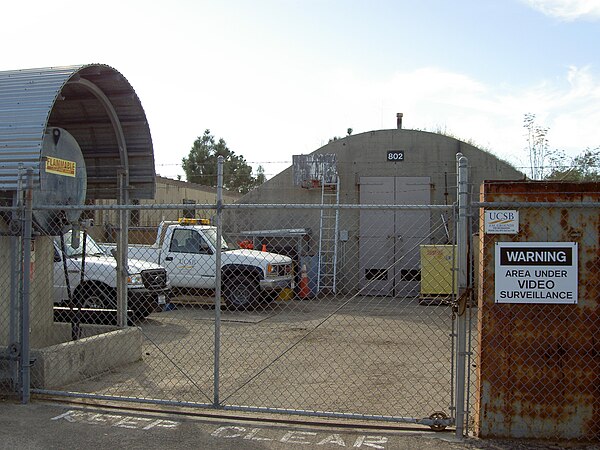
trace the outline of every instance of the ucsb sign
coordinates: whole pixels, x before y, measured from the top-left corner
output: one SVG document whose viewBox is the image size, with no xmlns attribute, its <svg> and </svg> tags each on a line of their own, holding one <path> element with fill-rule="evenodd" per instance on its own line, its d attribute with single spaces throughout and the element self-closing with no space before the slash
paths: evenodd
<svg viewBox="0 0 600 450">
<path fill-rule="evenodd" d="M 485 213 L 485 222 L 484 222 L 486 234 L 517 234 L 519 229 L 519 212 L 515 210 L 486 210 Z"/>
</svg>

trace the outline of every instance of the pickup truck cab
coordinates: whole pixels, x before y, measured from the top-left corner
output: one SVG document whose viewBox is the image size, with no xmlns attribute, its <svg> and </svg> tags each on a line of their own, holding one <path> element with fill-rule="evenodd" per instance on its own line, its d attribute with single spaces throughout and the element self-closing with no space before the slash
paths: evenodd
<svg viewBox="0 0 600 450">
<path fill-rule="evenodd" d="M 83 232 L 80 232 L 79 246 L 71 247 L 72 237 L 72 232 L 68 231 L 64 236 L 64 260 L 59 237 L 54 239 L 54 302 L 58 305 L 69 305 L 85 308 L 100 309 L 116 309 L 117 265 L 115 258 L 107 255 L 89 235 L 86 237 L 85 252 L 85 265 L 82 264 L 83 256 Z M 143 318 L 158 309 L 161 304 L 165 304 L 170 288 L 166 270 L 158 265 L 153 263 L 133 259 L 129 259 L 127 284 L 128 292 L 128 309 L 132 311 L 134 318 Z M 65 265 L 69 281 L 69 287 L 73 295 L 69 298 L 65 273 Z"/>
<path fill-rule="evenodd" d="M 173 289 L 184 293 L 196 289 L 211 290 L 216 288 L 216 269 L 217 229 L 202 219 L 182 219 L 176 222 L 162 222 L 159 227 L 155 243 L 150 246 L 133 245 L 128 247 L 129 257 L 152 262 L 164 267 L 167 271 Z M 228 306 L 236 309 L 249 307 L 274 298 L 285 288 L 290 287 L 292 282 L 292 261 L 289 257 L 273 253 L 238 248 L 236 244 L 229 240 L 225 235 L 221 237 L 221 254 L 222 294 L 225 302 Z"/>
</svg>

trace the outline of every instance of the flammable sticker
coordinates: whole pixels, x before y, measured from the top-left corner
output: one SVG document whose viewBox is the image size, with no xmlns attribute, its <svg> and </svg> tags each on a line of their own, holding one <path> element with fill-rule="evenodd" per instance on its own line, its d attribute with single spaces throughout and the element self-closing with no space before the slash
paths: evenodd
<svg viewBox="0 0 600 450">
<path fill-rule="evenodd" d="M 57 158 L 48 156 L 46 159 L 46 164 L 45 169 L 47 173 L 51 173 L 64 176 L 75 177 L 76 175 L 76 162 Z"/>
</svg>

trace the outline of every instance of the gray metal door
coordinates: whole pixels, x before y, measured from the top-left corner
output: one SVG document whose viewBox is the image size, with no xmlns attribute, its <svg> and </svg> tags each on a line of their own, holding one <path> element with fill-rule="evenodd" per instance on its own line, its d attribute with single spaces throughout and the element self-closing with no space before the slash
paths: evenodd
<svg viewBox="0 0 600 450">
<path fill-rule="evenodd" d="M 419 294 L 420 266 L 419 255 L 421 244 L 429 243 L 430 225 L 430 212 L 426 210 L 360 210 L 360 285 L 364 294 L 379 295 L 414 296 Z M 360 203 L 366 205 L 427 205 L 431 201 L 430 177 L 360 177 Z"/>
</svg>

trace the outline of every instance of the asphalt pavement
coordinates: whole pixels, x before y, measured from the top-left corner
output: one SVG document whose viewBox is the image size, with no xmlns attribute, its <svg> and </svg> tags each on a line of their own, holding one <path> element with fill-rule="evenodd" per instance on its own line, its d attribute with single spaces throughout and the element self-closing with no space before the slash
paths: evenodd
<svg viewBox="0 0 600 450">
<path fill-rule="evenodd" d="M 131 449 L 304 449 L 310 448 L 325 449 L 351 448 L 356 449 L 434 449 L 438 450 L 463 449 L 492 449 L 497 450 L 563 448 L 559 443 L 527 443 L 511 441 L 485 441 L 472 438 L 460 440 L 455 439 L 453 431 L 434 432 L 426 429 L 418 430 L 408 428 L 383 426 L 379 428 L 371 426 L 365 428 L 329 425 L 304 424 L 297 420 L 292 423 L 280 423 L 269 421 L 244 420 L 196 413 L 159 412 L 142 409 L 129 409 L 35 400 L 25 405 L 9 399 L 0 400 L 0 449 L 114 449 L 118 448 Z M 598 447 L 585 446 L 589 449 Z"/>
<path fill-rule="evenodd" d="M 451 431 L 436 433 L 429 431 L 394 431 L 372 428 L 358 429 L 330 426 L 307 426 L 245 420 L 236 420 L 209 417 L 193 414 L 179 414 L 117 408 L 111 408 L 34 400 L 26 405 L 10 400 L 0 401 L 0 449 L 76 449 L 81 448 L 174 449 L 276 449 L 318 448 L 323 449 L 357 448 L 370 449 L 451 449 L 478 448 L 475 442 L 456 442 Z"/>
</svg>

